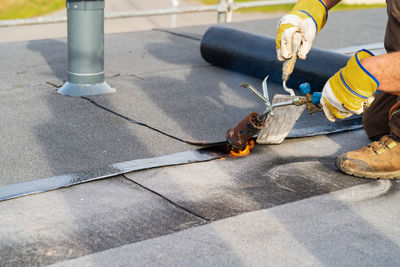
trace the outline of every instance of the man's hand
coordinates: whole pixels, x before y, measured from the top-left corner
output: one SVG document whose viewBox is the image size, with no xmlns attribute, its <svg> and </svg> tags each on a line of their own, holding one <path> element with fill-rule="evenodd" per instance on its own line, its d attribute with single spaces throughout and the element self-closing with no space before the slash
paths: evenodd
<svg viewBox="0 0 400 267">
<path fill-rule="evenodd" d="M 330 78 L 323 88 L 322 95 L 320 103 L 328 120 L 334 122 L 336 118 L 344 119 L 354 114 L 360 114 L 364 111 L 364 107 L 370 105 L 373 100 L 372 94 L 376 91 L 379 86 L 379 81 L 369 72 L 365 68 L 360 61 L 366 58 L 373 57 L 372 53 L 366 50 L 360 50 L 348 61 L 347 65 Z"/>
<path fill-rule="evenodd" d="M 302 43 L 299 50 L 298 57 L 301 59 L 305 59 L 307 54 L 311 48 L 316 35 L 322 28 L 325 25 L 327 17 L 327 10 L 324 4 L 321 0 L 299 0 L 289 14 L 282 17 L 278 24 L 278 29 L 276 39 L 276 47 L 278 60 L 283 61 L 286 59 L 291 58 L 292 54 L 292 50 L 293 36 L 295 32 L 300 32 L 302 35 Z"/>
</svg>

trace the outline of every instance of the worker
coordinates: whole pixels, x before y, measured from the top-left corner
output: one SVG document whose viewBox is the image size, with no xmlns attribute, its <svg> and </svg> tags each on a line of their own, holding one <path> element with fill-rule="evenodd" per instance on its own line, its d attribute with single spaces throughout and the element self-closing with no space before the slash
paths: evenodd
<svg viewBox="0 0 400 267">
<path fill-rule="evenodd" d="M 351 175 L 367 178 L 382 178 L 387 179 L 400 178 L 400 0 L 387 0 L 387 8 L 388 18 L 384 43 L 387 54 L 375 56 L 371 52 L 364 49 L 357 52 L 349 60 L 346 66 L 341 69 L 327 81 L 322 91 L 321 105 L 327 119 L 333 122 L 338 118 L 343 119 L 355 114 L 363 113 L 363 125 L 367 136 L 374 142 L 356 151 L 351 151 L 337 157 L 336 166 L 342 171 Z M 292 38 L 295 32 L 300 32 L 302 36 L 302 43 L 298 55 L 299 59 L 306 59 L 307 54 L 310 50 L 316 35 L 324 26 L 328 17 L 328 10 L 337 4 L 341 0 L 299 0 L 291 11 L 280 19 L 276 38 L 277 57 L 281 61 L 291 58 Z"/>
</svg>

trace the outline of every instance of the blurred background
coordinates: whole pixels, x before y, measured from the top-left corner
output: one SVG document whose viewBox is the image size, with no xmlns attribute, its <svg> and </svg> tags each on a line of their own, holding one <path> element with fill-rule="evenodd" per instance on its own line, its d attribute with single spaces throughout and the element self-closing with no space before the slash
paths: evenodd
<svg viewBox="0 0 400 267">
<path fill-rule="evenodd" d="M 221 14 L 219 18 L 217 10 L 205 12 L 195 12 L 183 14 L 157 15 L 105 20 L 105 33 L 111 33 L 147 30 L 154 28 L 161 28 L 178 27 L 208 24 L 214 24 L 218 22 L 224 22 L 254 20 L 281 16 L 292 8 L 294 0 L 285 1 L 292 4 L 279 4 L 280 0 L 274 0 L 277 4 L 271 6 L 267 6 L 248 8 L 241 8 L 227 14 Z M 4 20 L 26 19 L 47 17 L 54 18 L 59 18 L 66 15 L 66 0 L 0 0 L 0 42 L 8 42 L 39 39 L 65 37 L 66 35 L 66 23 L 55 23 L 43 25 L 33 25 L 13 27 L 4 27 Z M 199 7 L 203 8 L 212 5 L 231 5 L 258 2 L 266 2 L 268 1 L 246 0 L 158 0 L 105 0 L 105 14 L 116 14 L 131 11 L 162 10 L 174 8 L 181 9 Z M 345 0 L 331 10 L 333 11 L 383 7 L 385 6 L 385 0 Z M 1 23 L 3 20 L 3 27 Z"/>
</svg>

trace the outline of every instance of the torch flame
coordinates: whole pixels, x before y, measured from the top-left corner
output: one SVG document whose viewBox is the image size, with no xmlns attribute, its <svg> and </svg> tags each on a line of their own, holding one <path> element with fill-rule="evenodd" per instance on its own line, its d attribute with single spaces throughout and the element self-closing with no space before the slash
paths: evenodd
<svg viewBox="0 0 400 267">
<path fill-rule="evenodd" d="M 231 153 L 230 151 L 230 156 L 233 157 L 242 157 L 247 155 L 251 152 L 250 151 L 254 146 L 255 145 L 254 140 L 250 140 L 250 142 L 247 142 L 245 149 L 239 150 L 232 148 Z"/>
</svg>

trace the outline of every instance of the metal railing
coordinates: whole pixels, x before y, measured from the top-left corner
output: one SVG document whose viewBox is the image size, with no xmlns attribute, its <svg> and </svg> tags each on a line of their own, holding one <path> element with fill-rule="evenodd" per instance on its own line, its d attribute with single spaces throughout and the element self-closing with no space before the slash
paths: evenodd
<svg viewBox="0 0 400 267">
<path fill-rule="evenodd" d="M 142 10 L 135 10 L 109 13 L 104 15 L 105 19 L 113 19 L 128 18 L 152 16 L 185 14 L 190 13 L 210 12 L 214 11 L 218 13 L 218 23 L 228 22 L 226 23 L 232 22 L 232 15 L 233 11 L 244 8 L 259 7 L 286 4 L 292 4 L 297 2 L 297 0 L 274 0 L 262 1 L 240 2 L 234 2 L 234 0 L 219 0 L 219 4 L 215 5 L 208 5 L 188 7 L 175 7 L 162 9 Z M 67 17 L 65 15 L 60 17 L 43 17 L 27 19 L 0 20 L 0 27 L 4 27 L 28 25 L 62 23 L 67 21 Z"/>
</svg>

